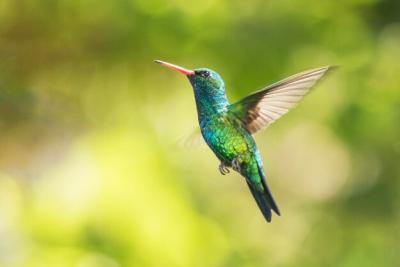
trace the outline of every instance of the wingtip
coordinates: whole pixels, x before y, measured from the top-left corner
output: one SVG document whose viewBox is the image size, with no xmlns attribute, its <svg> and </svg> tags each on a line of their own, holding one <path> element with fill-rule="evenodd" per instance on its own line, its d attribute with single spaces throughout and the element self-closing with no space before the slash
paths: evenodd
<svg viewBox="0 0 400 267">
<path fill-rule="evenodd" d="M 322 71 L 324 73 L 330 72 L 338 68 L 340 66 L 338 65 L 325 65 L 327 66 L 323 66 L 316 69 L 314 70 Z"/>
<path fill-rule="evenodd" d="M 330 71 L 332 71 L 337 69 L 341 66 L 339 65 L 329 65 L 331 66 L 327 66 L 327 70 Z"/>
</svg>

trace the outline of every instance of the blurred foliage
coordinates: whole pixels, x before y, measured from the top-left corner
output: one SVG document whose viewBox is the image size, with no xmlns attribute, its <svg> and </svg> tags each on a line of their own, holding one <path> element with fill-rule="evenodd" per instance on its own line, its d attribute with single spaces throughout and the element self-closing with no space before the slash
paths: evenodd
<svg viewBox="0 0 400 267">
<path fill-rule="evenodd" d="M 201 1 L 159 0 L 70 1 L 66 0 L 2 0 L 0 7 L 0 266 L 25 267 L 54 266 L 101 267 L 138 266 L 270 266 L 291 267 L 333 266 L 337 267 L 400 266 L 400 209 L 400 2 L 396 0 L 357 0 L 321 1 L 315 0 L 249 1 L 205 0 Z M 206 66 L 216 70 L 225 78 L 229 97 L 235 100 L 266 84 L 303 70 L 328 64 L 341 65 L 301 105 L 256 138 L 263 155 L 271 187 L 283 213 L 270 224 L 265 223 L 241 177 L 236 174 L 221 176 L 217 170 L 218 162 L 209 149 L 186 149 L 176 145 L 178 139 L 198 126 L 191 89 L 186 79 L 152 63 L 157 57 L 190 68 Z"/>
</svg>

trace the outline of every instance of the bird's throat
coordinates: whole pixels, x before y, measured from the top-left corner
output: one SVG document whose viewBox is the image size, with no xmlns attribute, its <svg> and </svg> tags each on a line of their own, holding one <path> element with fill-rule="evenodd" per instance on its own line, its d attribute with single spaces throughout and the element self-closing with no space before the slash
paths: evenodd
<svg viewBox="0 0 400 267">
<path fill-rule="evenodd" d="M 189 79 L 192 85 L 195 97 L 196 105 L 198 114 L 199 122 L 202 123 L 203 121 L 215 116 L 217 114 L 226 112 L 229 104 L 225 91 L 224 83 L 222 79 L 213 77 L 205 78 L 194 76 L 188 76 Z"/>
<path fill-rule="evenodd" d="M 197 110 L 198 114 L 199 122 L 201 122 L 218 114 L 226 112 L 229 105 L 226 95 L 224 91 L 217 93 L 210 94 L 210 93 L 198 90 L 195 90 L 195 98 Z"/>
</svg>

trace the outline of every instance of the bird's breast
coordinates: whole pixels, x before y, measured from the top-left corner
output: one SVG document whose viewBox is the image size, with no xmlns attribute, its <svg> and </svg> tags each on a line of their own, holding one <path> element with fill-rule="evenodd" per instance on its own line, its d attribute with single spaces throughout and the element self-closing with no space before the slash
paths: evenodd
<svg viewBox="0 0 400 267">
<path fill-rule="evenodd" d="M 202 134 L 206 142 L 216 155 L 221 160 L 225 162 L 231 162 L 237 155 L 242 154 L 249 152 L 249 136 L 247 136 L 239 129 L 227 119 L 222 116 L 218 117 L 210 118 L 201 123 L 201 128 Z"/>
</svg>

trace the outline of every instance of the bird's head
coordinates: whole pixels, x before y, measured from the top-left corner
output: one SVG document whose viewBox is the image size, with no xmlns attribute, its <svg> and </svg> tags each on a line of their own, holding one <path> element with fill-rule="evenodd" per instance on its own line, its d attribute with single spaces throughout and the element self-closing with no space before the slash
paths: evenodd
<svg viewBox="0 0 400 267">
<path fill-rule="evenodd" d="M 155 60 L 155 62 L 161 65 L 169 68 L 183 74 L 187 76 L 193 87 L 195 91 L 209 93 L 213 94 L 214 93 L 224 92 L 225 90 L 224 83 L 220 75 L 216 72 L 210 69 L 206 68 L 199 68 L 192 70 L 186 69 L 182 67 L 169 63 L 158 60 Z"/>
<path fill-rule="evenodd" d="M 224 83 L 222 79 L 218 73 L 210 69 L 206 68 L 199 68 L 194 70 L 194 74 L 188 77 L 191 83 L 195 90 L 208 90 L 212 91 L 216 90 L 220 90 L 224 91 Z"/>
</svg>

